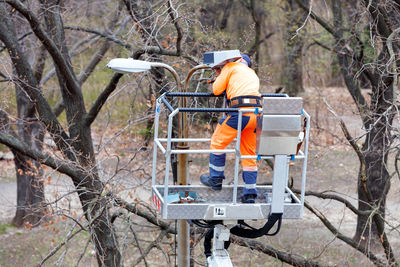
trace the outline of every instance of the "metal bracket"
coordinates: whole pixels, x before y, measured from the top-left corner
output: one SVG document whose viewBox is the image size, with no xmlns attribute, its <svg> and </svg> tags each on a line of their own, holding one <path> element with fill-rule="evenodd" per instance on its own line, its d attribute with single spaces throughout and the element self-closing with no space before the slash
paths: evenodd
<svg viewBox="0 0 400 267">
<path fill-rule="evenodd" d="M 219 224 L 215 226 L 214 230 L 213 243 L 212 256 L 208 257 L 206 267 L 233 267 L 229 254 L 225 248 L 224 247 L 224 242 L 229 240 L 230 235 L 230 231 L 226 226 Z"/>
<path fill-rule="evenodd" d="M 287 155 L 274 155 L 275 160 L 274 165 L 273 179 L 272 194 L 271 213 L 283 213 L 284 205 L 284 195 L 285 191 L 288 172 L 288 159 Z"/>
</svg>

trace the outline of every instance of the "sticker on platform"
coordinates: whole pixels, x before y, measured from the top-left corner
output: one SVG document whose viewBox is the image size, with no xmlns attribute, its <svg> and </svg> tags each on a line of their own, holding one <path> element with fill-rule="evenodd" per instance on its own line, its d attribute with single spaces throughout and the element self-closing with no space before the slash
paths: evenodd
<svg viewBox="0 0 400 267">
<path fill-rule="evenodd" d="M 221 218 L 226 217 L 226 207 L 214 207 L 214 218 Z"/>
</svg>

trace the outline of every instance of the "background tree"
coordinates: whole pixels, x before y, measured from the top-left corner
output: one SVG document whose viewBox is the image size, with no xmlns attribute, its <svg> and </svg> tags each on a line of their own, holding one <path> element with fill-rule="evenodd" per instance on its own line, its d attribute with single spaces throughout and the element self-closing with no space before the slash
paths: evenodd
<svg viewBox="0 0 400 267">
<path fill-rule="evenodd" d="M 392 2 L 384 7 L 378 3 L 371 3 L 365 0 L 360 6 L 360 13 L 364 8 L 369 12 L 364 24 L 346 25 L 343 16 L 342 8 L 344 3 L 340 1 L 332 1 L 332 10 L 334 18 L 332 27 L 320 17 L 312 12 L 311 16 L 334 37 L 336 42 L 334 47 L 346 86 L 356 105 L 365 130 L 365 138 L 361 147 L 354 138 L 345 131 L 346 137 L 356 152 L 360 162 L 358 181 L 359 211 L 357 222 L 357 228 L 354 239 L 364 245 L 371 241 L 376 249 L 378 243 L 382 245 L 389 262 L 394 262 L 393 250 L 385 233 L 385 210 L 386 198 L 391 182 L 388 170 L 388 154 L 393 143 L 393 119 L 395 115 L 397 83 L 398 70 L 393 68 L 392 62 L 396 61 L 395 51 L 398 51 L 398 44 L 393 37 L 398 33 L 395 27 L 399 26 L 395 16 L 389 16 L 400 11 L 398 3 Z M 361 92 L 360 83 L 356 82 L 359 77 L 357 73 L 364 73 L 370 81 L 372 88 L 371 98 L 369 104 Z M 374 46 L 375 51 L 372 55 L 366 53 L 364 43 L 380 42 L 381 46 Z M 364 40 L 360 33 L 364 32 L 366 26 L 370 29 L 369 39 Z M 301 0 L 297 2 L 305 9 L 309 8 Z M 351 34 L 345 35 L 347 29 L 351 29 Z M 361 27 L 361 30 L 356 31 L 357 27 Z"/>
<path fill-rule="evenodd" d="M 303 9 L 301 9 L 295 1 L 288 0 L 284 4 L 284 13 L 285 25 L 283 34 L 284 48 L 284 65 L 282 75 L 283 84 L 286 93 L 290 96 L 296 96 L 299 92 L 304 92 L 303 83 L 303 62 L 302 58 L 303 54 L 303 48 L 306 36 L 306 29 L 304 28 L 304 24 L 307 14 Z M 304 2 L 308 5 L 308 0 Z"/>
</svg>

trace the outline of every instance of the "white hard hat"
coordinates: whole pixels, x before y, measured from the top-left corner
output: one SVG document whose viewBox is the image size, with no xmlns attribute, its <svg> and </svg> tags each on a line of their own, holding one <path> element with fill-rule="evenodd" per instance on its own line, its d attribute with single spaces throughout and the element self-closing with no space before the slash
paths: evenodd
<svg viewBox="0 0 400 267">
<path fill-rule="evenodd" d="M 222 51 L 218 51 L 208 52 L 203 53 L 203 63 L 213 68 L 217 66 L 222 66 L 229 62 L 235 61 L 240 58 L 241 58 L 241 55 L 239 50 L 226 50 Z"/>
</svg>

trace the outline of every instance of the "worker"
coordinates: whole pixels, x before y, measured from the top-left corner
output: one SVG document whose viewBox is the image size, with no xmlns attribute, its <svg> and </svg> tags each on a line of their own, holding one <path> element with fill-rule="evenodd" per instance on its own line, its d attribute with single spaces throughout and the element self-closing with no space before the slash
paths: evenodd
<svg viewBox="0 0 400 267">
<path fill-rule="evenodd" d="M 232 62 L 225 60 L 220 64 L 212 67 L 216 74 L 216 78 L 212 88 L 215 95 L 219 95 L 225 92 L 230 108 L 247 108 L 262 107 L 259 89 L 260 84 L 259 79 L 255 72 L 251 68 L 251 61 L 248 55 L 239 53 L 240 57 Z M 231 112 L 221 118 L 214 133 L 212 134 L 210 149 L 224 149 L 237 137 L 238 121 L 239 114 L 236 112 Z M 222 189 L 222 183 L 225 178 L 224 172 L 226 157 L 226 153 L 211 153 L 209 160 L 209 176 L 204 174 L 200 176 L 200 180 L 203 184 L 208 186 L 217 191 Z M 257 115 L 254 113 L 244 113 L 242 117 L 240 148 L 241 155 L 255 155 L 256 147 L 256 133 Z M 241 199 L 242 203 L 254 203 L 257 196 L 256 182 L 257 178 L 257 167 L 255 159 L 242 159 L 242 174 L 245 185 L 243 195 Z"/>
</svg>

